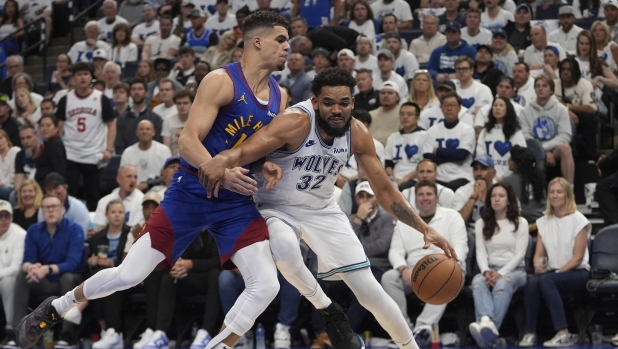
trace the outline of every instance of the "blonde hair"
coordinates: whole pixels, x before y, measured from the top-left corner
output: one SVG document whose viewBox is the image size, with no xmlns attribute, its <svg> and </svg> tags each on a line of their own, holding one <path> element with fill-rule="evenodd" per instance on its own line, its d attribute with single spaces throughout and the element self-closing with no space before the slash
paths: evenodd
<svg viewBox="0 0 618 349">
<path fill-rule="evenodd" d="M 2 137 L 6 139 L 7 140 L 8 148 L 10 149 L 14 146 L 12 142 L 11 141 L 10 137 L 9 137 L 7 132 L 1 129 L 0 130 L 0 137 Z"/>
<path fill-rule="evenodd" d="M 602 43 L 603 47 L 609 43 L 612 37 L 611 32 L 607 24 L 602 21 L 596 20 L 598 21 L 593 22 L 592 26 L 590 28 L 590 32 L 593 33 L 596 26 L 600 25 L 605 33 L 606 34 L 605 38 L 605 42 Z M 597 47 L 602 44 L 599 42 L 597 42 Z"/>
<path fill-rule="evenodd" d="M 22 113 L 23 113 L 27 110 L 22 109 L 18 104 L 17 101 L 17 94 L 20 92 L 24 92 L 27 96 L 30 102 L 28 103 L 32 106 L 33 111 L 36 110 L 37 106 L 31 95 L 29 90 L 25 88 L 18 88 L 15 92 L 15 113 L 16 117 L 21 117 Z"/>
<path fill-rule="evenodd" d="M 556 177 L 549 182 L 547 192 L 549 198 L 549 189 L 552 185 L 556 184 L 560 184 L 566 196 L 566 205 L 564 214 L 567 215 L 571 214 L 577 211 L 576 203 L 574 198 L 574 194 L 570 184 L 562 177 Z M 543 213 L 546 215 L 554 215 L 554 209 L 551 205 L 548 197 L 546 209 Z"/>
<path fill-rule="evenodd" d="M 24 211 L 26 208 L 21 200 L 21 192 L 24 187 L 30 185 L 34 186 L 35 194 L 35 200 L 34 205 L 37 211 L 40 207 L 43 199 L 43 194 L 42 190 L 37 181 L 33 179 L 25 179 L 17 190 L 17 204 L 16 208 L 20 210 Z"/>
<path fill-rule="evenodd" d="M 219 39 L 218 48 L 220 49 L 224 49 L 225 47 L 225 42 L 227 38 L 227 37 L 231 36 L 235 38 L 236 40 L 236 34 L 233 30 L 229 30 L 225 32 L 224 32 Z M 225 51 L 234 50 L 236 47 L 236 42 L 234 46 L 232 49 L 227 50 Z"/>
<path fill-rule="evenodd" d="M 406 102 L 416 102 L 416 92 L 413 86 L 415 80 L 419 75 L 423 75 L 427 78 L 428 82 L 428 89 L 427 93 L 428 97 L 428 102 L 433 101 L 431 100 L 437 99 L 434 89 L 430 73 L 426 70 L 418 70 L 415 74 L 410 84 L 410 90 L 409 94 L 406 99 Z"/>
</svg>

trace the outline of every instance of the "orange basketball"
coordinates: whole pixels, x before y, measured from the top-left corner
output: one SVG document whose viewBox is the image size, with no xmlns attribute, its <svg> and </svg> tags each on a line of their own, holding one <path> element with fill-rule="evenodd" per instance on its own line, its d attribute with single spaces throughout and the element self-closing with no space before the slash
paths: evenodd
<svg viewBox="0 0 618 349">
<path fill-rule="evenodd" d="M 464 280 L 464 276 L 462 271 L 458 264 L 452 259 L 443 254 L 431 254 L 419 260 L 412 271 L 412 278 L 411 282 L 413 290 L 420 300 L 426 303 L 436 305 L 445 304 L 453 300 L 459 293 L 463 286 Z"/>
</svg>

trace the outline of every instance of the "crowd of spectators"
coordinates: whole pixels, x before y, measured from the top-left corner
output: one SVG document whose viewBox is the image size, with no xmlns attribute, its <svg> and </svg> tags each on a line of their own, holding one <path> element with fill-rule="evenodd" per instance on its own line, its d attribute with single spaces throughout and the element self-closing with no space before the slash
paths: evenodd
<svg viewBox="0 0 618 349">
<path fill-rule="evenodd" d="M 548 305 L 556 335 L 542 344 L 552 347 L 574 344 L 560 296 L 583 294 L 590 272 L 588 242 L 592 224 L 576 209 L 574 193 L 576 162 L 596 163 L 603 177 L 598 198 L 606 224 L 617 223 L 618 196 L 616 152 L 606 157 L 599 153 L 599 124 L 609 113 L 618 84 L 618 1 L 575 1 L 558 9 L 559 28 L 550 31 L 533 21 L 536 12 L 563 1 L 366 0 L 152 0 L 147 2 L 106 0 L 101 5 L 103 17 L 88 21 L 83 27 L 85 38 L 57 57 L 55 67 L 44 84 L 33 82 L 19 53 L 30 31 L 4 38 L 28 23 L 43 18 L 48 39 L 53 28 L 51 0 L 6 0 L 1 7 L 0 42 L 7 57 L 0 92 L 0 249 L 8 254 L 0 260 L 0 289 L 6 322 L 6 348 L 15 348 L 13 330 L 30 305 L 47 296 L 63 294 L 94 273 L 120 264 L 153 211 L 164 198 L 179 165 L 178 141 L 201 81 L 212 69 L 241 60 L 244 45 L 256 44 L 242 41 L 242 21 L 254 11 L 274 11 L 290 19 L 290 48 L 285 69 L 273 75 L 288 95 L 288 107 L 310 97 L 311 80 L 327 67 L 338 66 L 356 76 L 354 116 L 372 132 L 377 154 L 390 178 L 426 222 L 449 240 L 456 250 L 463 270 L 479 272 L 471 280 L 476 315 L 468 330 L 479 347 L 500 345 L 500 330 L 515 290 L 524 287 L 526 312 L 522 347 L 535 346 L 540 301 Z M 400 222 L 395 222 L 379 205 L 363 170 L 352 156 L 337 178 L 337 200 L 364 247 L 374 275 L 403 312 L 421 348 L 431 343 L 432 326 L 439 322 L 448 305 L 425 305 L 416 318 L 410 318 L 411 271 L 417 261 L 438 249 L 423 249 L 422 236 Z M 136 291 L 146 294 L 146 325 L 135 349 L 161 349 L 167 347 L 178 297 L 205 296 L 205 315 L 192 339 L 191 349 L 203 349 L 220 326 L 220 316 L 229 310 L 245 286 L 237 270 L 222 272 L 214 239 L 204 230 L 170 271 L 156 269 Z M 75 348 L 83 311 L 92 311 L 102 333 L 92 348 L 124 348 L 122 304 L 133 289 L 75 307 L 67 315 L 54 347 L 61 349 Z M 280 306 L 272 343 L 275 349 L 289 349 L 293 341 L 289 330 L 299 317 L 300 294 L 280 276 Z M 353 329 L 361 334 L 367 312 L 342 283 L 320 281 L 327 294 L 349 297 L 348 315 Z M 326 348 L 331 343 L 314 311 L 312 349 Z M 533 276 L 526 276 L 523 257 L 530 244 L 536 244 Z M 315 255 L 301 243 L 306 264 L 316 273 Z M 582 28 L 574 23 L 581 19 L 590 20 Z M 553 171 L 560 177 L 548 178 L 545 171 Z"/>
</svg>

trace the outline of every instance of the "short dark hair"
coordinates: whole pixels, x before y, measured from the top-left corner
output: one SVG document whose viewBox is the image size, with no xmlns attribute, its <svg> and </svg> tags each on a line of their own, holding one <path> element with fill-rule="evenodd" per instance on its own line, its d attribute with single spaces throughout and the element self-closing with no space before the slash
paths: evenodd
<svg viewBox="0 0 618 349">
<path fill-rule="evenodd" d="M 55 109 L 56 105 L 56 104 L 53 99 L 49 98 L 46 98 L 42 100 L 40 104 L 47 103 L 52 103 L 52 104 Z"/>
<path fill-rule="evenodd" d="M 526 71 L 527 72 L 529 73 L 530 72 L 530 68 L 528 64 L 525 62 L 518 62 L 514 64 L 514 66 L 521 65 L 523 65 Z"/>
<path fill-rule="evenodd" d="M 370 77 L 372 77 L 372 73 L 369 69 L 365 68 L 363 68 L 359 69 L 356 73 L 357 75 L 362 73 L 366 73 L 369 74 Z"/>
<path fill-rule="evenodd" d="M 168 20 L 173 23 L 173 18 L 169 15 L 166 14 L 164 15 L 159 18 L 159 23 L 162 20 Z"/>
<path fill-rule="evenodd" d="M 20 133 L 21 131 L 30 129 L 35 133 L 37 132 L 34 126 L 33 126 L 29 124 L 25 124 L 21 126 L 20 125 L 19 129 L 18 129 Z"/>
<path fill-rule="evenodd" d="M 413 102 L 407 101 L 409 102 L 405 102 L 400 106 L 400 110 L 405 106 L 410 106 L 414 108 L 418 118 L 419 117 L 420 117 L 421 110 L 419 105 Z"/>
<path fill-rule="evenodd" d="M 166 77 L 162 78 L 157 81 L 157 86 L 159 86 L 160 88 L 161 83 L 171 83 L 172 85 L 172 90 L 176 89 L 175 88 L 174 82 L 170 79 Z"/>
<path fill-rule="evenodd" d="M 86 71 L 90 73 L 92 78 L 94 78 L 94 70 L 93 65 L 87 62 L 75 62 L 71 67 L 71 72 L 74 74 L 80 71 Z"/>
<path fill-rule="evenodd" d="M 382 22 L 384 22 L 384 19 L 387 17 L 393 17 L 395 21 L 395 23 L 398 23 L 398 19 L 396 15 L 392 13 L 391 13 L 384 15 L 382 18 Z"/>
<path fill-rule="evenodd" d="M 419 189 L 422 187 L 429 187 L 433 188 L 435 195 L 438 196 L 438 191 L 436 183 L 433 182 L 428 180 L 422 180 L 418 182 L 417 182 L 414 187 L 415 189 L 415 195 L 417 194 Z"/>
<path fill-rule="evenodd" d="M 59 121 L 55 115 L 53 114 L 51 114 L 47 113 L 49 114 L 45 114 L 38 120 L 38 124 L 40 125 L 42 120 L 46 118 L 49 118 L 56 128 L 57 127 L 59 126 Z"/>
<path fill-rule="evenodd" d="M 127 84 L 123 82 L 118 82 L 113 88 L 113 92 L 114 94 L 117 90 L 124 89 L 127 94 L 127 96 L 130 92 L 130 86 Z"/>
<path fill-rule="evenodd" d="M 194 98 L 195 98 L 194 94 L 190 91 L 185 89 L 183 89 L 175 92 L 173 98 L 174 103 L 176 103 L 177 99 L 186 98 L 190 98 L 192 104 L 194 102 Z"/>
<path fill-rule="evenodd" d="M 338 67 L 330 67 L 317 74 L 311 84 L 311 91 L 315 97 L 319 96 L 321 92 L 323 87 L 329 87 L 346 86 L 350 88 L 351 94 L 356 85 L 356 79 L 348 71 Z"/>
<path fill-rule="evenodd" d="M 271 29 L 276 26 L 280 26 L 286 28 L 286 30 L 289 30 L 289 23 L 287 19 L 276 13 L 271 11 L 259 11 L 248 16 L 243 23 L 242 27 L 243 39 L 245 41 L 252 39 L 249 37 L 255 30 L 262 29 Z"/>
<path fill-rule="evenodd" d="M 370 114 L 367 110 L 363 109 L 354 109 L 352 112 L 352 116 L 356 119 L 365 124 L 370 125 L 371 125 L 372 122 L 372 118 Z"/>
<path fill-rule="evenodd" d="M 138 77 L 134 77 L 130 82 L 129 86 L 130 88 L 135 84 L 141 84 L 143 85 L 145 90 L 147 90 L 148 89 L 147 84 L 143 79 Z"/>
<path fill-rule="evenodd" d="M 105 90 L 106 85 L 104 81 L 102 80 L 94 80 L 93 82 L 93 86 L 97 85 L 101 85 Z"/>
<path fill-rule="evenodd" d="M 456 98 L 457 101 L 460 106 L 462 105 L 462 100 L 460 96 L 455 92 L 447 92 L 442 98 L 440 102 L 441 102 L 441 106 L 447 98 Z"/>
<path fill-rule="evenodd" d="M 179 58 L 181 55 L 188 54 L 195 55 L 195 50 L 190 46 L 181 46 L 179 49 L 177 54 Z"/>
</svg>

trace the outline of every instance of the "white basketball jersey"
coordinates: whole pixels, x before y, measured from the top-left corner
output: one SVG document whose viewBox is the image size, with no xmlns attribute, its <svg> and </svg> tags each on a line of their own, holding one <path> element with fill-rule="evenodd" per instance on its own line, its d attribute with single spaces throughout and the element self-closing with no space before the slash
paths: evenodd
<svg viewBox="0 0 618 349">
<path fill-rule="evenodd" d="M 102 154 L 106 148 L 106 142 L 107 132 L 102 113 L 102 103 L 103 93 L 97 90 L 93 90 L 87 97 L 81 98 L 76 95 L 74 89 L 66 95 L 66 118 L 63 128 L 63 140 L 66 150 L 68 160 L 80 163 L 93 164 L 97 164 L 102 158 Z"/>
<path fill-rule="evenodd" d="M 260 174 L 256 175 L 260 189 L 254 197 L 255 201 L 259 204 L 297 206 L 308 208 L 324 208 L 334 202 L 334 186 L 339 173 L 351 155 L 351 138 L 349 129 L 343 137 L 335 138 L 331 146 L 327 145 L 322 139 L 318 132 L 315 113 L 310 99 L 295 105 L 291 108 L 299 108 L 307 113 L 311 122 L 311 127 L 304 142 L 294 151 L 277 150 L 267 156 L 267 160 L 272 161 L 283 169 L 283 176 L 272 191 L 264 189 L 264 181 Z"/>
</svg>

